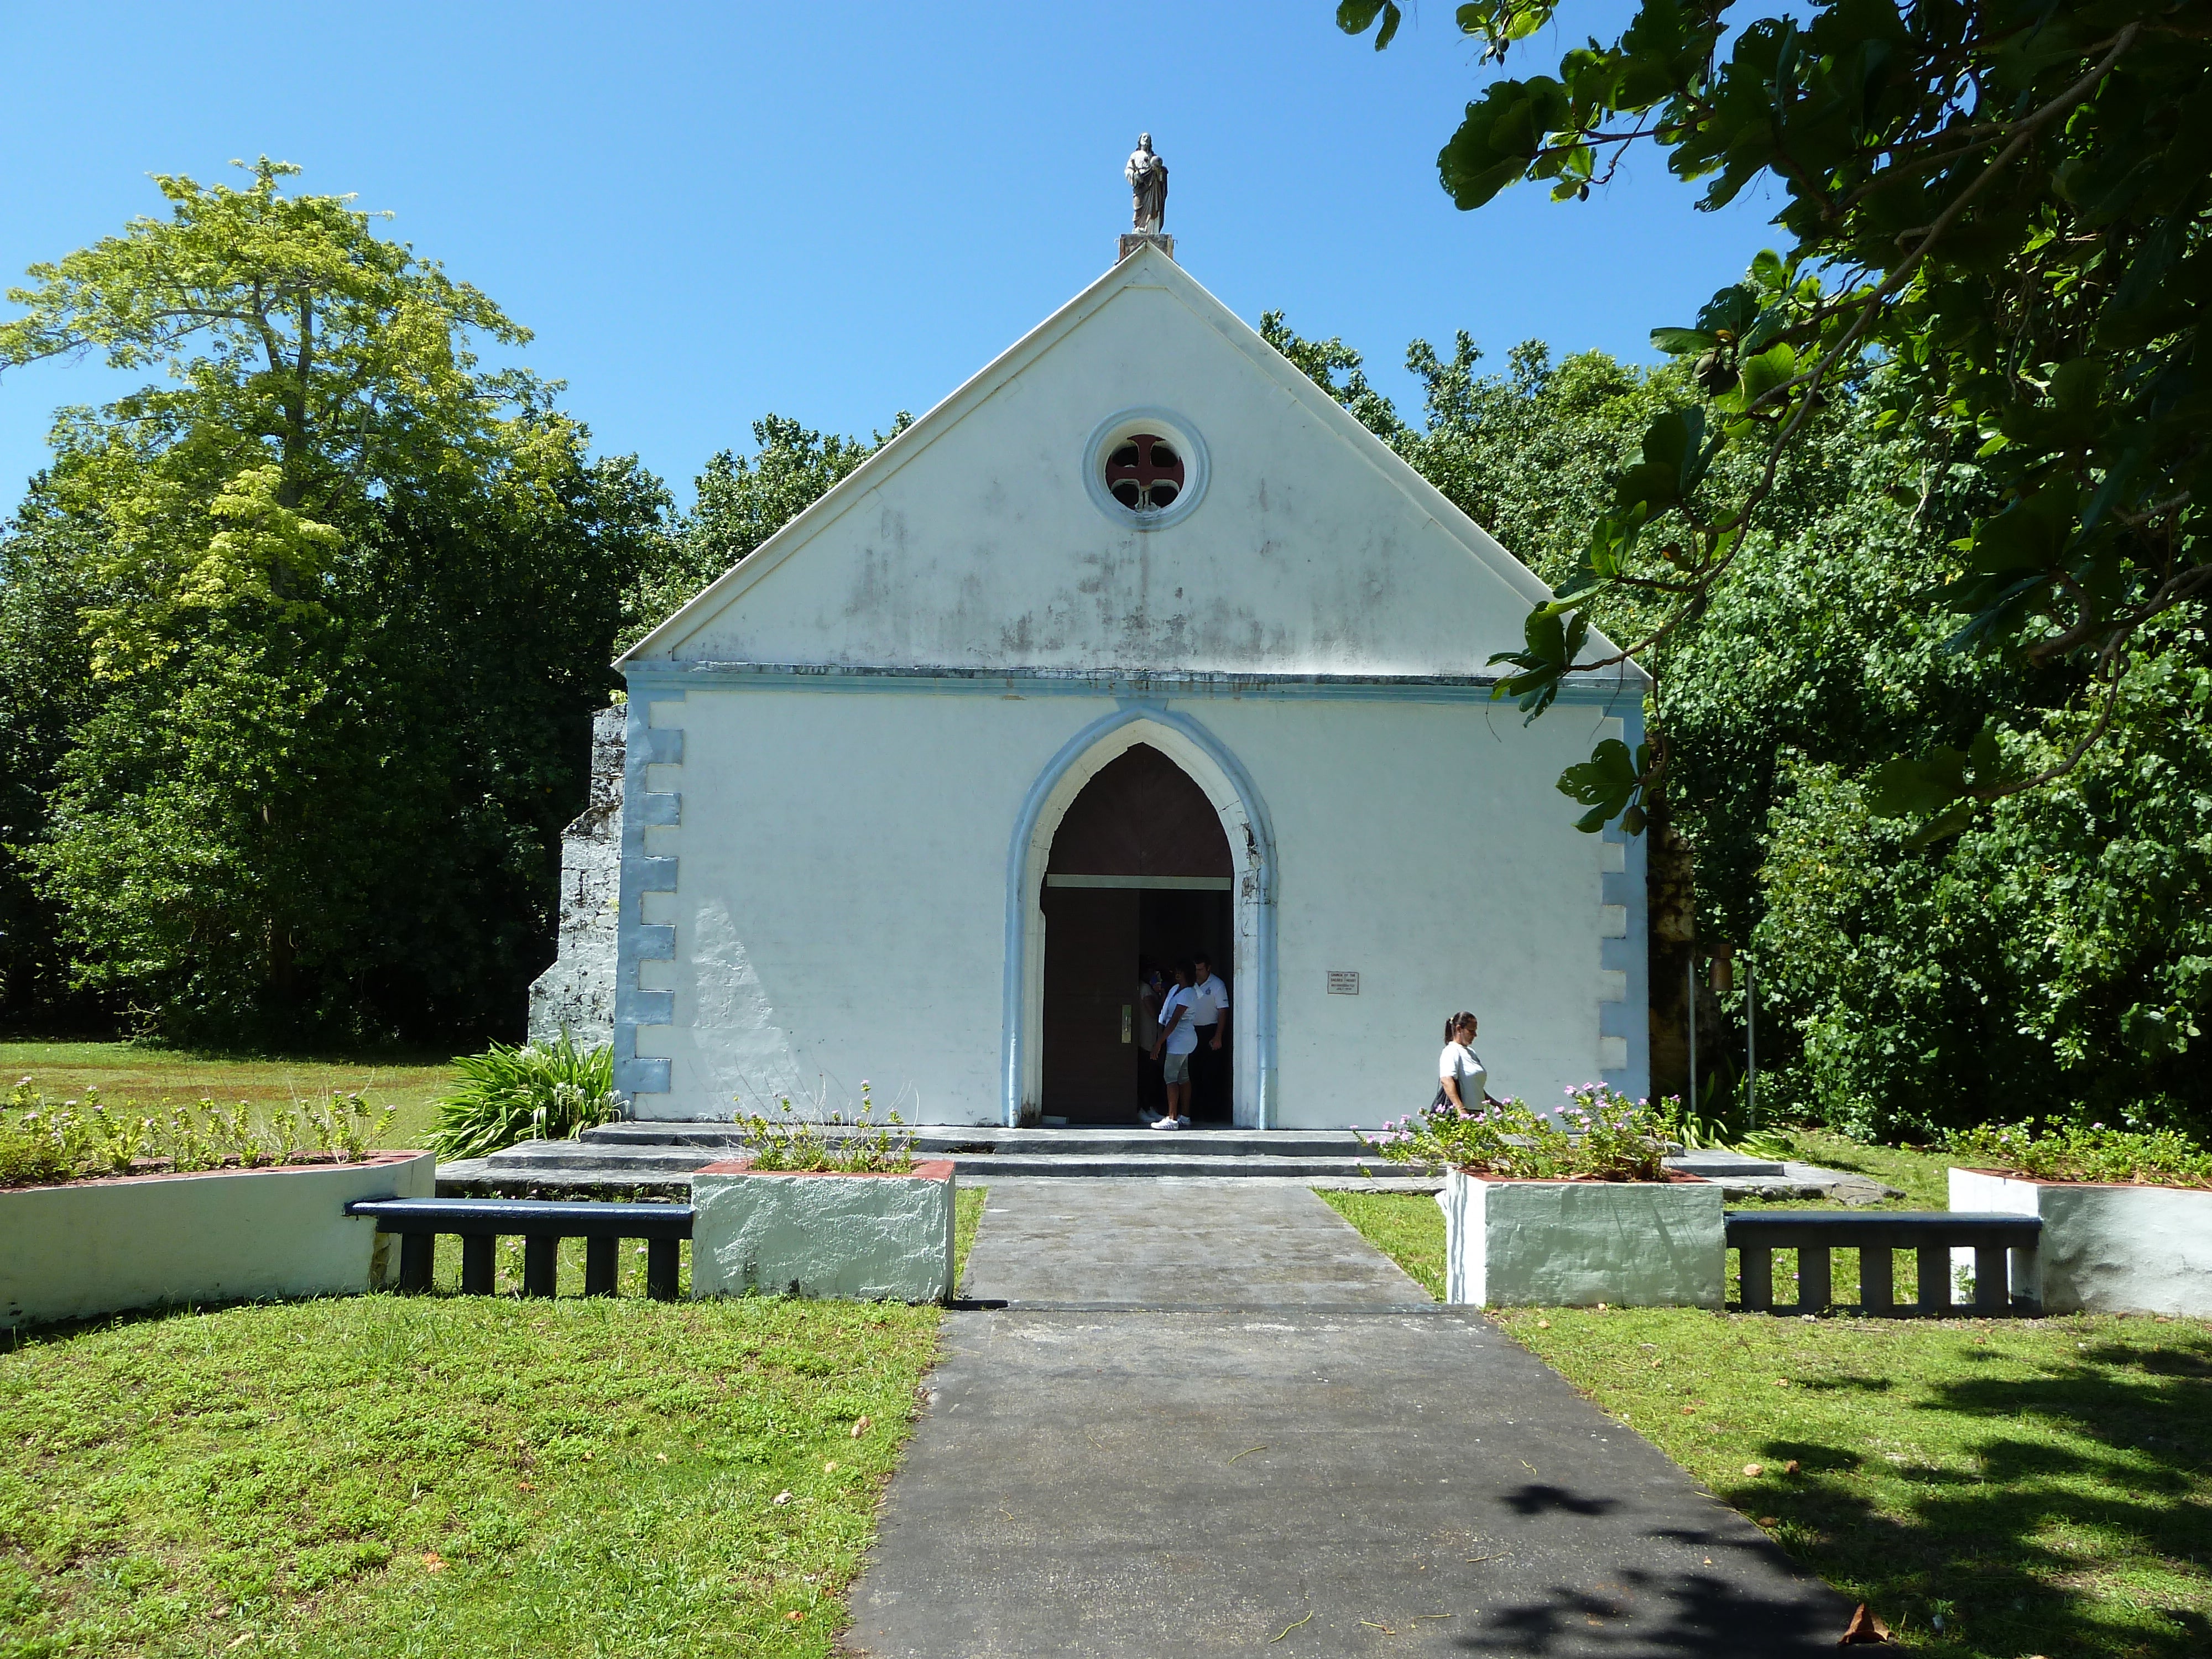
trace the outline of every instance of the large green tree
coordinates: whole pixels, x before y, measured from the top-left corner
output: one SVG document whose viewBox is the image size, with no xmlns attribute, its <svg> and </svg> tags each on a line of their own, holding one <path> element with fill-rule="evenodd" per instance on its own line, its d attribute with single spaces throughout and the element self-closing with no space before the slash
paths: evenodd
<svg viewBox="0 0 2212 1659">
<path fill-rule="evenodd" d="M 472 342 L 520 347 L 529 337 L 483 295 L 386 237 L 346 198 L 285 191 L 295 167 L 263 160 L 241 188 L 159 178 L 171 210 L 46 266 L 9 295 L 24 313 L 0 327 L 0 368 L 71 353 L 167 375 L 103 408 L 64 410 L 55 427 L 52 458 L 9 538 L 10 614 L 43 629 L 42 688 L 6 697 L 43 775 L 35 808 L 10 804 L 11 859 L 54 915 L 76 981 L 137 1024 L 173 1036 L 253 1040 L 471 1034 L 513 1025 L 527 979 L 547 957 L 559 827 L 581 799 L 588 714 L 613 684 L 606 666 L 627 592 L 660 537 L 665 495 L 631 460 L 592 461 L 587 434 L 529 374 L 480 366 Z M 58 589 L 76 642 L 61 648 L 52 618 Z"/>
<path fill-rule="evenodd" d="M 1589 530 L 1579 569 L 1531 623 L 1510 690 L 1540 711 L 1565 673 L 1618 659 L 1583 653 L 1584 625 L 1600 596 L 1626 589 L 1653 603 L 1649 625 L 1626 638 L 1620 654 L 1642 657 L 1702 620 L 1772 515 L 1778 471 L 1825 407 L 1881 362 L 1887 411 L 1939 456 L 1976 457 L 1990 498 L 1902 604 L 1962 611 L 1954 648 L 1995 650 L 2047 671 L 2088 715 L 2055 755 L 2014 720 L 1887 763 L 1871 781 L 1877 807 L 1924 818 L 1923 836 L 1956 833 L 1990 803 L 2065 776 L 2127 708 L 2130 664 L 2178 629 L 2201 632 L 2212 575 L 2199 532 L 2212 398 L 2199 326 L 2212 259 L 2206 240 L 2212 181 L 2201 154 L 2212 120 L 2212 24 L 2186 0 L 1823 1 L 1787 11 L 1722 0 L 1644 0 L 1626 28 L 1565 51 L 1554 74 L 1500 78 L 1484 89 L 1438 156 L 1440 182 L 1462 209 L 1476 209 L 1517 180 L 1547 183 L 1559 200 L 1588 200 L 1638 146 L 1656 146 L 1676 177 L 1707 182 L 1702 206 L 1723 206 L 1758 183 L 1778 192 L 1784 246 L 1654 343 L 1692 365 L 1709 399 L 1660 414 Z M 1457 8 L 1458 27 L 1504 64 L 1578 12 L 1565 0 L 1478 0 Z M 1665 730 L 1648 756 L 1599 755 L 1569 785 L 1615 814 L 1664 783 L 1669 747 Z M 1394 0 L 1343 0 L 1339 24 L 1388 45 L 1401 16 Z M 1717 465 L 1731 451 L 1751 459 L 1749 469 Z"/>
</svg>

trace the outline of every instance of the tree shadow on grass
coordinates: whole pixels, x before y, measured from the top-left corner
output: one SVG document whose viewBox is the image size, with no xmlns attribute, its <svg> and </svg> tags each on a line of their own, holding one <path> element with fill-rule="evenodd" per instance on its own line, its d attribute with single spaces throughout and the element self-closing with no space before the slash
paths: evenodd
<svg viewBox="0 0 2212 1659">
<path fill-rule="evenodd" d="M 1905 1465 L 1883 1473 L 1905 1485 L 1901 1505 L 1893 1486 L 1881 1513 L 1863 1485 L 1869 1462 L 1862 1449 L 1774 1439 L 1762 1448 L 1769 1464 L 1799 1460 L 1796 1479 L 1751 1481 L 1718 1493 L 1746 1512 L 1771 1518 L 1785 1547 L 1833 1583 L 1850 1585 L 1888 1617 L 1911 1619 L 1917 1640 L 1936 1652 L 1983 1655 L 2089 1653 L 2153 1659 L 2201 1659 L 2212 1645 L 2212 1334 L 2166 1328 L 2156 1347 L 2107 1341 L 2039 1377 L 1974 1376 L 1937 1385 L 1899 1412 L 1932 1411 L 1987 1425 L 1986 1435 L 1964 1437 L 1945 1467 Z M 1958 1468 L 1958 1450 L 1978 1461 L 1978 1472 Z M 1939 1637 L 1927 1623 L 1939 1611 L 1947 1626 Z"/>
</svg>

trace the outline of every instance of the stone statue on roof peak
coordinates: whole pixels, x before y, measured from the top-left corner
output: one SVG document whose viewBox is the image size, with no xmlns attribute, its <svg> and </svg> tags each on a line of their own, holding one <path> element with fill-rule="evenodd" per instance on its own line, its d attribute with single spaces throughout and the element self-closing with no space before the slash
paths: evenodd
<svg viewBox="0 0 2212 1659">
<path fill-rule="evenodd" d="M 1150 133 L 1141 133 L 1136 150 L 1129 157 L 1124 173 L 1133 191 L 1133 223 L 1137 232 L 1155 234 L 1162 233 L 1169 173 L 1165 163 L 1153 150 Z"/>
</svg>

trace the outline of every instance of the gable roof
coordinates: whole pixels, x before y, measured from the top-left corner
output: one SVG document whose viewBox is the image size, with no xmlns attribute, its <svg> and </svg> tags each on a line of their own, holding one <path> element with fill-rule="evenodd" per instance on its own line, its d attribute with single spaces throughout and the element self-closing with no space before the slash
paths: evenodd
<svg viewBox="0 0 2212 1659">
<path fill-rule="evenodd" d="M 1480 675 L 1492 652 L 1520 648 L 1527 610 L 1552 596 L 1540 580 L 1164 253 L 1142 244 L 654 629 L 622 659 L 867 666 Z M 1086 438 L 1116 410 L 1164 404 L 1199 434 L 1212 458 L 1206 500 L 1172 526 L 1139 531 L 1097 505 L 1082 477 Z"/>
</svg>

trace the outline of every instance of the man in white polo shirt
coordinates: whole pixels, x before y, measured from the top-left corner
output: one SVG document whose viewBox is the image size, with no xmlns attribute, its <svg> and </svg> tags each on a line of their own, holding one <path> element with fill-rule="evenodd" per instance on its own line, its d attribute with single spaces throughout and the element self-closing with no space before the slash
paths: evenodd
<svg viewBox="0 0 2212 1659">
<path fill-rule="evenodd" d="M 1182 962 L 1175 969 L 1176 984 L 1163 1001 L 1158 1017 L 1160 1035 L 1154 1042 L 1153 1057 L 1163 1061 L 1167 1103 L 1164 1115 L 1150 1127 L 1158 1130 L 1174 1130 L 1188 1127 L 1191 1121 L 1189 1066 L 1198 1043 L 1197 1031 L 1189 1017 L 1193 964 Z"/>
<path fill-rule="evenodd" d="M 1194 1115 L 1228 1119 L 1231 1115 L 1228 1076 L 1231 1050 L 1229 1045 L 1229 993 L 1204 954 L 1194 959 L 1194 977 L 1190 994 L 1190 1018 L 1196 1029 L 1197 1046 L 1193 1062 L 1194 1084 L 1192 1109 Z"/>
</svg>

